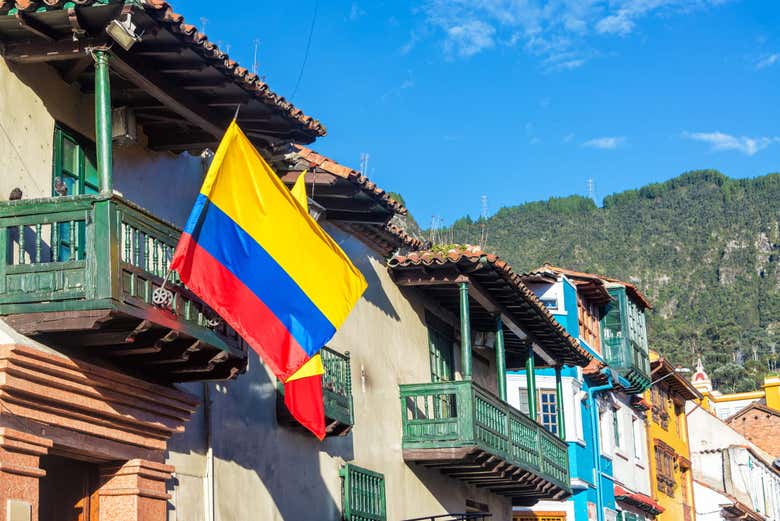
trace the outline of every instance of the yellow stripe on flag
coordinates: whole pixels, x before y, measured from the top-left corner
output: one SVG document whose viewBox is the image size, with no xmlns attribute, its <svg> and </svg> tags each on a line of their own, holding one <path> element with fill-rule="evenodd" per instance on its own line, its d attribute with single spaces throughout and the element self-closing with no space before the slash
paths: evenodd
<svg viewBox="0 0 780 521">
<path fill-rule="evenodd" d="M 202 187 L 201 192 L 262 246 L 267 253 L 279 264 L 335 327 L 339 328 L 367 286 L 365 279 L 342 250 L 318 224 L 312 219 L 301 205 L 292 203 L 296 199 L 256 150 L 234 121 L 228 129 L 223 139 L 232 146 L 220 147 Z M 334 285 L 341 291 L 333 292 Z"/>
<path fill-rule="evenodd" d="M 286 380 L 287 383 L 300 379 L 324 374 L 325 370 L 319 353 L 317 353 L 292 375 Z"/>
</svg>

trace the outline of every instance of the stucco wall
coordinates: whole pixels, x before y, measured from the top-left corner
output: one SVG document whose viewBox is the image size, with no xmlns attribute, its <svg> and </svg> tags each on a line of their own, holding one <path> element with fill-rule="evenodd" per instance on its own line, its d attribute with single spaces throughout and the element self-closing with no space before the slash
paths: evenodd
<svg viewBox="0 0 780 521">
<path fill-rule="evenodd" d="M 423 302 L 414 289 L 401 289 L 390 280 L 384 261 L 356 239 L 329 226 L 329 231 L 366 277 L 369 289 L 329 345 L 333 349 L 350 352 L 355 420 L 354 430 L 344 438 L 328 438 L 321 445 L 312 435 L 278 426 L 275 416 L 275 380 L 255 356 L 251 356 L 248 372 L 232 382 L 212 386 L 212 437 L 216 482 L 215 492 L 216 521 L 269 520 L 335 520 L 340 518 L 341 486 L 338 470 L 345 461 L 385 474 L 388 519 L 398 520 L 426 515 L 465 511 L 466 498 L 488 505 L 496 520 L 510 519 L 510 501 L 487 492 L 468 487 L 437 472 L 408 465 L 403 461 L 401 449 L 401 409 L 398 384 L 430 382 L 429 354 Z M 190 426 L 184 436 L 174 438 L 170 444 L 170 462 L 178 467 L 205 468 L 205 451 L 190 451 L 194 439 L 205 440 L 204 423 Z M 203 483 L 182 480 L 177 494 L 196 502 L 205 500 Z M 184 503 L 171 509 L 169 520 L 200 521 L 206 517 L 194 517 Z M 488 383 L 488 374 L 479 375 Z M 475 377 L 480 364 L 474 364 Z"/>
</svg>

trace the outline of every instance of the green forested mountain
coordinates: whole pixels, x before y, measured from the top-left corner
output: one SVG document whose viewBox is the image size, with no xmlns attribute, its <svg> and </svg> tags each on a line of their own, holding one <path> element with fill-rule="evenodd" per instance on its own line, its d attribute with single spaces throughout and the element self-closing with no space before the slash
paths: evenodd
<svg viewBox="0 0 780 521">
<path fill-rule="evenodd" d="M 732 179 L 716 171 L 694 171 L 665 182 L 608 196 L 600 209 L 588 198 L 574 196 L 504 208 L 483 223 L 464 216 L 438 235 L 448 242 L 479 244 L 484 224 L 487 234 L 486 249 L 496 252 L 511 262 L 516 271 L 527 271 L 547 262 L 569 268 L 617 277 L 638 284 L 656 306 L 648 315 L 652 346 L 677 363 L 691 365 L 700 353 L 711 377 L 722 392 L 749 390 L 755 387 L 766 372 L 777 369 L 780 359 L 780 173 L 752 179 Z"/>
</svg>

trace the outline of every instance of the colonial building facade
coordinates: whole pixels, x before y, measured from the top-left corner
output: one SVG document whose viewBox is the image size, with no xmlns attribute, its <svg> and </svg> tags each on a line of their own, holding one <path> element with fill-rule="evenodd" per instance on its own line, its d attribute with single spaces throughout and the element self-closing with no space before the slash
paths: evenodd
<svg viewBox="0 0 780 521">
<path fill-rule="evenodd" d="M 644 310 L 650 306 L 644 296 L 632 285 L 597 275 L 547 265 L 531 273 L 524 274 L 523 278 L 556 318 L 593 356 L 593 363 L 583 370 L 566 368 L 563 374 L 563 397 L 556 402 L 550 398 L 548 407 L 561 407 L 571 421 L 565 425 L 569 447 L 574 495 L 565 503 L 542 502 L 530 509 L 516 509 L 516 519 L 572 519 L 583 520 L 640 519 L 651 518 L 663 509 L 651 498 L 649 463 L 646 436 L 646 405 L 640 396 L 650 383 Z M 518 390 L 510 396 L 522 410 L 528 407 L 522 392 L 531 385 L 527 370 L 509 374 L 509 388 Z M 541 373 L 534 378 L 538 396 L 544 397 L 552 382 L 552 375 Z"/>
<path fill-rule="evenodd" d="M 478 250 L 428 251 L 396 225 L 407 211 L 364 176 L 305 147 L 326 130 L 233 61 L 162 1 L 99 0 L 77 2 L 0 2 L 0 109 L 2 173 L 0 182 L 0 517 L 14 521 L 48 521 L 57 519 L 174 521 L 392 519 L 447 515 L 452 519 L 510 519 L 512 506 L 568 498 L 572 492 L 566 443 L 534 418 L 507 404 L 506 367 L 551 370 L 588 367 L 593 358 L 557 321 L 503 260 Z M 214 149 L 239 105 L 238 123 L 288 186 L 304 174 L 312 213 L 367 278 L 369 288 L 323 354 L 323 389 L 329 436 L 321 444 L 293 421 L 285 409 L 278 382 L 243 340 L 168 271 L 170 258 L 209 163 L 208 149 Z M 173 294 L 170 300 L 159 298 L 163 284 Z M 567 421 L 562 411 L 552 412 L 560 426 Z"/>
<path fill-rule="evenodd" d="M 673 520 L 694 521 L 693 475 L 692 471 L 687 418 L 685 411 L 686 402 L 699 400 L 703 397 L 692 385 L 670 362 L 651 351 L 651 374 L 655 383 L 646 393 L 645 398 L 650 404 L 650 418 L 648 424 L 648 448 L 650 455 L 649 464 L 653 496 L 665 510 L 656 517 L 661 520 Z"/>
</svg>

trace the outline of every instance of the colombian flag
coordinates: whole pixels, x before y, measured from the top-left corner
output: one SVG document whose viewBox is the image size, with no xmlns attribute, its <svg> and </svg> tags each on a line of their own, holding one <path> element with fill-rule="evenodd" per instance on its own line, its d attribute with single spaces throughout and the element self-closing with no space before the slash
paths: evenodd
<svg viewBox="0 0 780 521">
<path fill-rule="evenodd" d="M 175 252 L 171 267 L 177 271 L 183 283 L 211 307 L 245 339 L 281 381 L 322 375 L 321 364 L 311 360 L 340 327 L 367 286 L 364 278 L 342 250 L 309 215 L 307 210 L 285 186 L 233 120 L 221 141 Z M 322 439 L 324 435 L 324 419 L 322 428 L 305 425 Z M 322 408 L 321 389 L 317 406 Z"/>
</svg>

